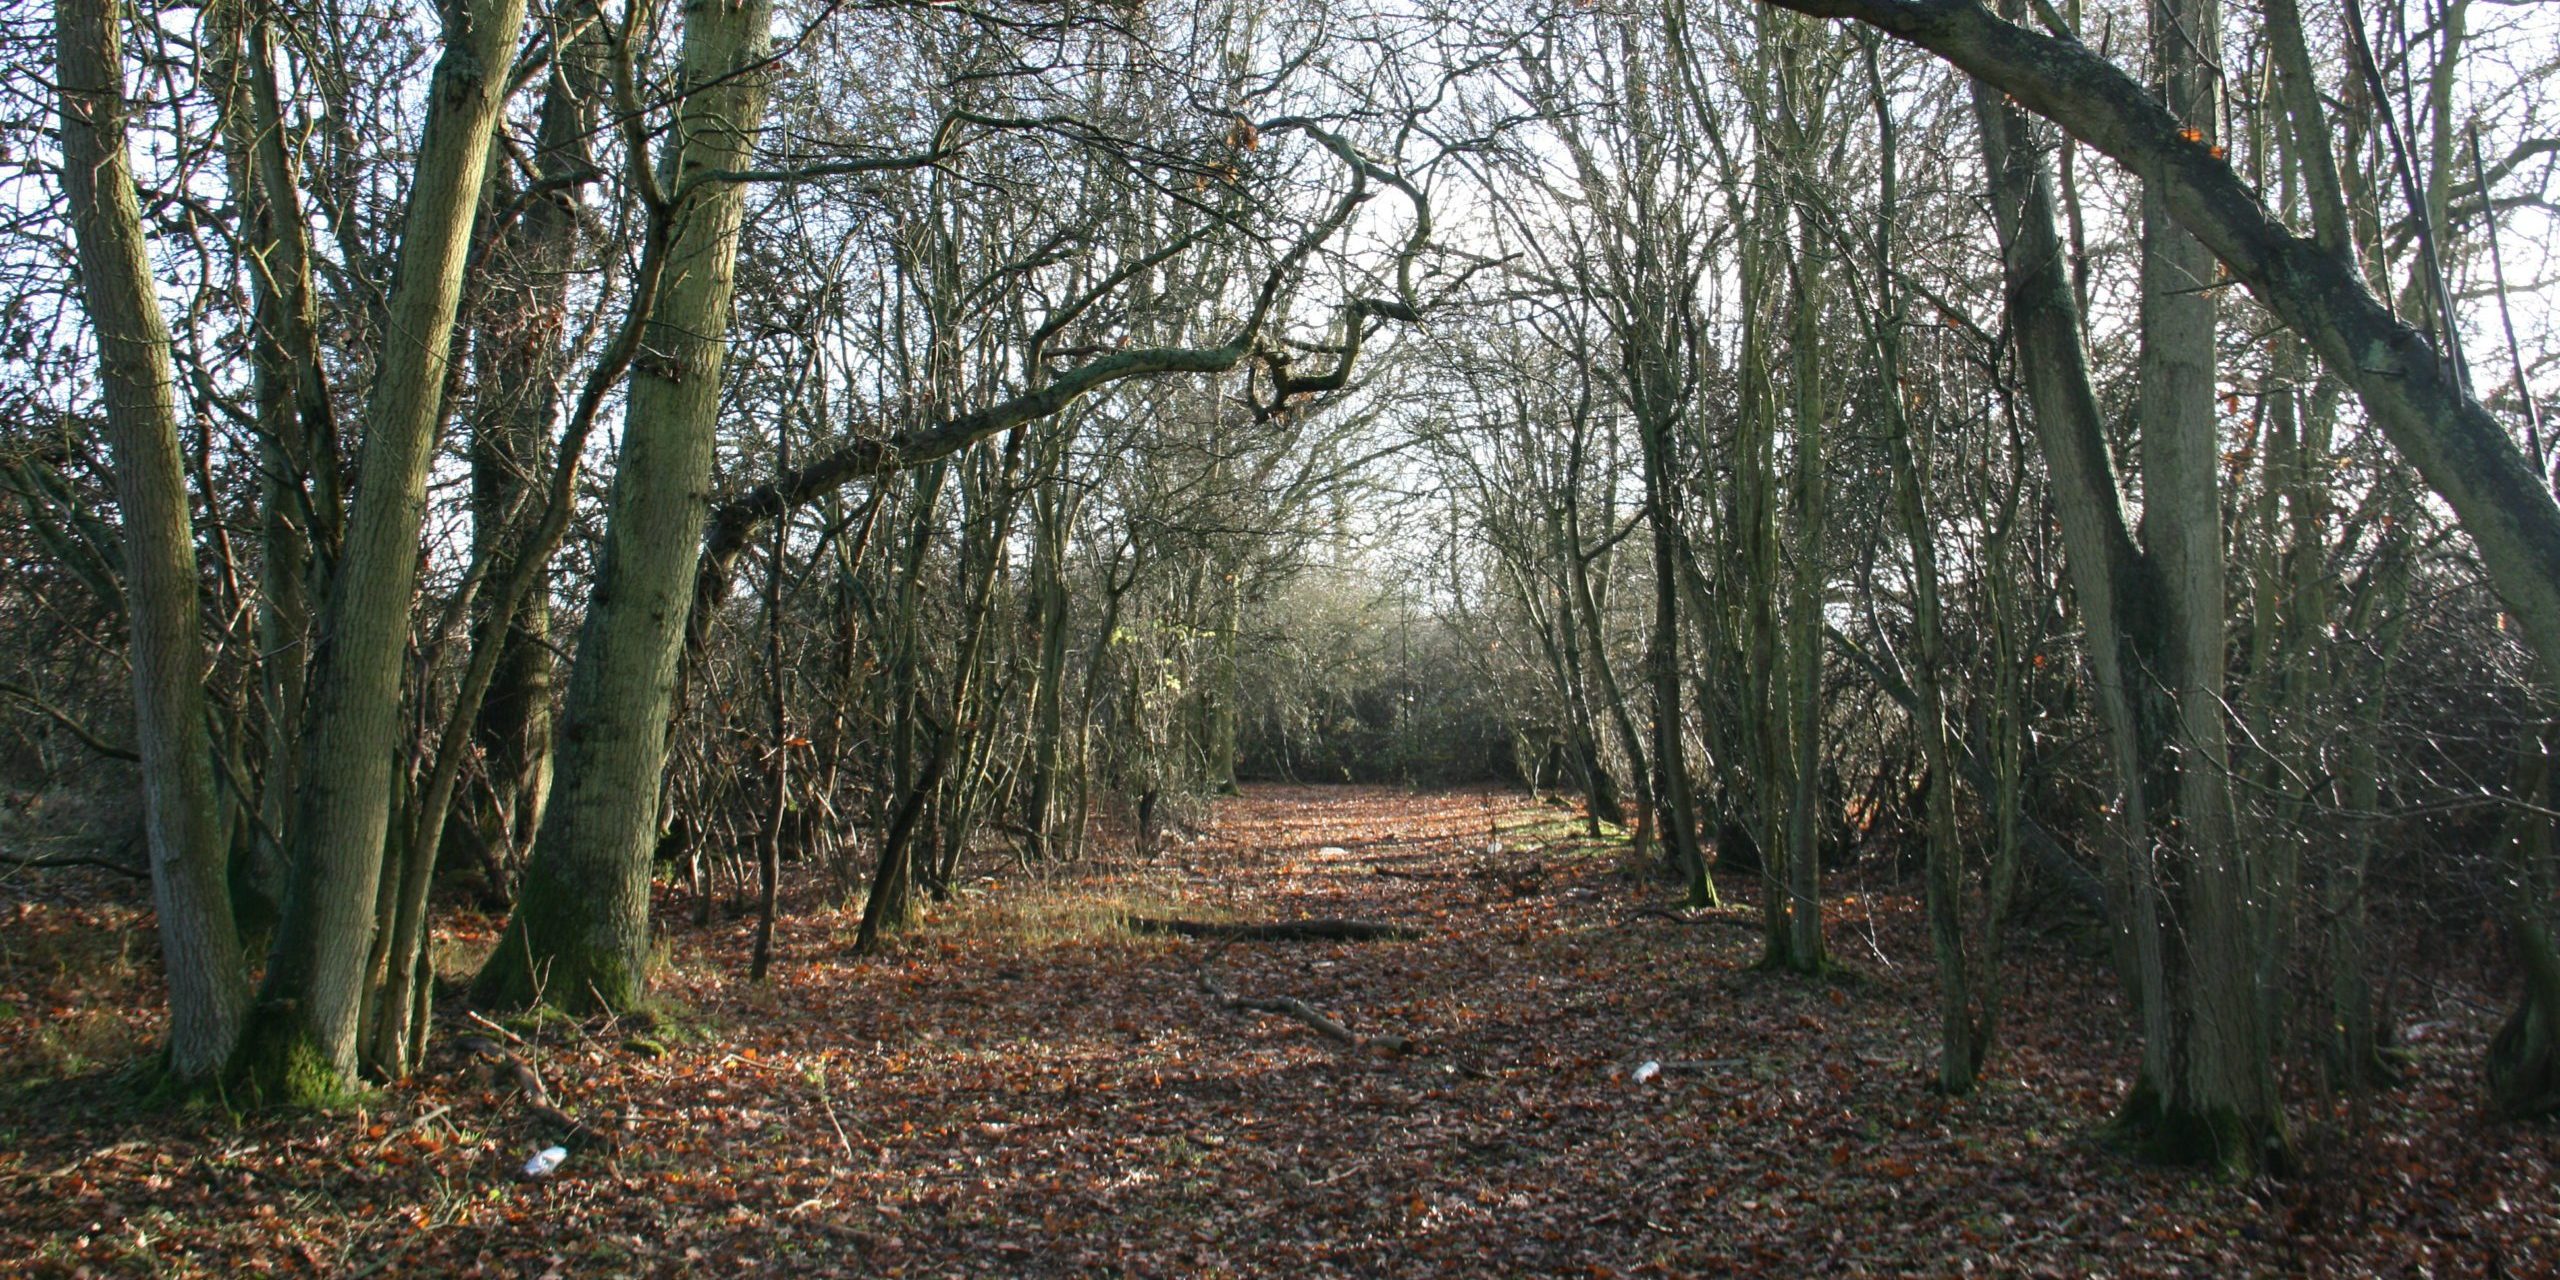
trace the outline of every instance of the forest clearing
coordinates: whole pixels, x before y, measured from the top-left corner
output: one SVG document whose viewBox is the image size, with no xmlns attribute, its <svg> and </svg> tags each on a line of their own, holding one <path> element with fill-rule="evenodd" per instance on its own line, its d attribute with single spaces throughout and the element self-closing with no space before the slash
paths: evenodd
<svg viewBox="0 0 2560 1280">
<path fill-rule="evenodd" d="M 842 910 L 791 911 L 769 985 L 743 980 L 749 920 L 673 932 L 661 1015 L 646 1021 L 513 1020 L 509 1041 L 597 1139 L 576 1140 L 554 1177 L 526 1181 L 519 1166 L 561 1134 L 454 1057 L 329 1116 L 140 1110 L 110 1077 L 151 1036 L 148 951 L 129 901 L 16 897 L 0 994 L 23 1013 L 1 1025 L 0 1250 L 40 1276 L 84 1274 L 1264 1275 L 2537 1275 L 2560 1265 L 2559 1134 L 2500 1127 L 2480 1112 L 2474 1063 L 2491 1029 L 2459 939 L 2411 984 L 2413 1079 L 2395 1092 L 2302 1115 L 2306 1172 L 2290 1182 L 2230 1183 L 2135 1164 L 2103 1134 L 2134 1052 L 2117 996 L 2067 937 L 2022 939 L 2011 1049 L 1977 1096 L 1952 1100 L 1930 1087 L 1928 942 L 1901 886 L 1843 884 L 1829 905 L 1844 962 L 1830 980 L 1758 972 L 1754 920 L 1678 911 L 1561 811 L 1511 791 L 1269 785 L 1220 804 L 1214 827 L 1145 863 L 1118 858 L 955 900 L 876 959 L 848 956 L 854 920 Z M 1411 942 L 1228 944 L 1132 935 L 1118 918 L 1147 910 L 1231 920 L 1365 918 L 1420 927 Z M 1339 1045 L 1289 1017 L 1227 1011 L 1200 990 L 1202 973 L 1239 997 L 1293 997 L 1394 1050 Z M 481 920 L 451 938 L 457 979 L 491 935 Z"/>
</svg>

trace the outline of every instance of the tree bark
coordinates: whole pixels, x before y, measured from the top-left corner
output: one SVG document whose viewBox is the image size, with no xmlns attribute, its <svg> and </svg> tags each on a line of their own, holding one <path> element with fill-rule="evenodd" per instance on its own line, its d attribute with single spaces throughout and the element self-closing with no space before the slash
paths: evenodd
<svg viewBox="0 0 2560 1280">
<path fill-rule="evenodd" d="M 2119 972 L 2140 1013 L 2144 1035 L 2143 1077 L 2156 1091 L 2168 1083 L 2169 1006 L 2160 914 L 2149 839 L 2151 739 L 2133 674 L 2155 664 L 2158 591 L 2151 565 L 2131 537 L 2102 430 L 2076 303 L 2056 226 L 2050 171 L 2040 158 L 2024 113 L 2002 102 L 1993 88 L 1977 80 L 1973 93 L 1992 190 L 1995 228 L 2003 251 L 2004 301 L 2065 546 L 2066 564 L 2086 635 L 2085 648 L 2115 786 L 2114 806 L 2107 818 L 2107 880 Z"/>
<path fill-rule="evenodd" d="M 469 461 L 475 554 L 489 562 L 491 581 L 504 581 L 519 554 L 548 558 L 548 550 L 506 546 L 504 541 L 525 525 L 522 509 L 544 493 L 549 442 L 563 399 L 561 337 L 567 321 L 568 288 L 580 239 L 576 193 L 582 175 L 594 170 L 591 134 L 603 85 L 604 42 L 589 6 L 580 2 L 562 16 L 583 28 L 563 38 L 538 121 L 537 179 L 561 188 L 534 198 L 499 234 L 488 255 L 502 282 L 486 296 L 477 352 L 484 403 L 472 426 Z M 494 616 L 499 603 L 484 594 L 473 627 L 472 645 L 501 645 L 501 655 L 471 734 L 482 753 L 491 799 L 485 811 L 466 805 L 485 845 L 510 856 L 492 859 L 490 892 L 503 902 L 511 887 L 502 877 L 528 854 L 546 806 L 551 779 L 554 671 L 548 574 L 537 568 L 537 581 L 510 618 Z"/>
<path fill-rule="evenodd" d="M 763 113 L 771 6 L 764 0 L 688 7 L 682 53 L 684 97 L 659 198 L 674 202 L 665 282 L 631 375 L 623 439 L 612 488 L 597 583 L 572 670 L 561 726 L 553 791 L 518 900 L 496 950 L 474 984 L 475 999 L 503 1006 L 545 1002 L 573 1009 L 631 1010 L 645 993 L 649 952 L 648 894 L 668 722 L 704 530 L 744 190 L 737 182 L 701 176 L 745 170 Z"/>
<path fill-rule="evenodd" d="M 158 934 L 170 989 L 169 1074 L 180 1083 L 202 1080 L 223 1068 L 239 1036 L 249 987 L 226 884 L 224 841 L 203 697 L 204 659 L 199 631 L 197 562 L 177 422 L 169 332 L 160 314 L 128 151 L 120 30 L 112 0 L 59 0 L 55 7 L 64 181 L 77 247 L 82 296 L 95 328 L 117 500 L 122 518 L 125 599 L 130 617 L 130 664 Z"/>
<path fill-rule="evenodd" d="M 2285 1163 L 2286 1140 L 2255 983 L 2252 860 L 2235 833 L 2228 783 L 2230 760 L 2225 716 L 2226 606 L 2215 363 L 2217 269 L 2210 251 L 2171 221 L 2160 184 L 2146 182 L 2143 195 L 2139 386 L 2145 505 L 2143 535 L 2159 569 L 2167 633 L 2160 673 L 2170 702 L 2168 742 L 2174 749 L 2176 820 L 2158 840 L 2171 853 L 2173 882 L 2162 889 L 2180 902 L 2183 930 L 2174 949 L 2169 1088 L 2138 1085 L 2119 1119 L 2169 1159 L 2215 1163 L 2243 1171 Z M 2205 147 L 2218 135 L 2220 19 L 2216 0 L 2152 0 L 2151 36 L 2162 99 Z"/>
<path fill-rule="evenodd" d="M 356 1070 L 358 1033 L 392 797 L 391 776 L 429 462 L 438 430 L 470 230 L 524 12 L 524 0 L 452 0 L 445 47 L 427 91 L 428 108 L 365 428 L 360 491 L 319 630 L 290 877 L 279 932 L 233 1071 L 251 1096 L 277 1102 L 315 1101 L 339 1093 Z"/>
</svg>

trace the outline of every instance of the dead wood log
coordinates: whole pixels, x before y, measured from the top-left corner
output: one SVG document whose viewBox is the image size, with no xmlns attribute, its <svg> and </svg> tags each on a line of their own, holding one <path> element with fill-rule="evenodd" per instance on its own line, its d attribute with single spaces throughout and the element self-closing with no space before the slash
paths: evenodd
<svg viewBox="0 0 2560 1280">
<path fill-rule="evenodd" d="M 1128 916 L 1123 922 L 1133 933 L 1170 935 L 1227 942 L 1289 942 L 1312 941 L 1352 942 L 1417 940 L 1425 935 L 1422 930 L 1411 926 L 1377 921 L 1319 919 L 1263 923 L 1227 923 L 1175 918 Z"/>
<path fill-rule="evenodd" d="M 1332 1041 L 1350 1049 L 1371 1051 L 1390 1056 L 1400 1056 L 1414 1052 L 1413 1041 L 1401 1036 L 1363 1037 L 1340 1022 L 1301 1000 L 1287 996 L 1252 998 L 1233 996 L 1204 969 L 1198 973 L 1198 985 L 1214 1004 L 1225 1011 L 1266 1013 L 1292 1018 Z"/>
<path fill-rule="evenodd" d="M 1742 916 L 1683 911 L 1659 906 L 1647 906 L 1635 909 L 1625 919 L 1630 922 L 1639 919 L 1658 919 L 1681 924 L 1719 924 L 1754 931 L 1764 928 L 1763 922 L 1755 918 Z"/>
</svg>

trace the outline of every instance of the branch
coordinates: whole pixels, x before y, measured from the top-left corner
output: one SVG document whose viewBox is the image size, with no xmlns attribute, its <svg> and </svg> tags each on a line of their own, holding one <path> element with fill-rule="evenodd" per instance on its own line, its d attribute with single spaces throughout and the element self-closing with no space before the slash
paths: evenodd
<svg viewBox="0 0 2560 1280">
<path fill-rule="evenodd" d="M 1198 975 L 1199 989 L 1219 1007 L 1229 1012 L 1259 1012 L 1289 1017 L 1307 1026 L 1326 1038 L 1347 1048 L 1372 1050 L 1392 1057 L 1412 1053 L 1415 1047 L 1410 1039 L 1400 1036 L 1362 1037 L 1340 1022 L 1298 999 L 1290 997 L 1245 998 L 1231 995 L 1204 968 Z"/>
<path fill-rule="evenodd" d="M 2074 857 L 2064 845 L 2036 820 L 2022 811 L 2017 814 L 2022 845 L 2035 855 L 2038 865 L 2085 908 L 2103 920 L 2114 920 L 2104 884 Z M 1888 697 L 1914 717 L 1920 712 L 1918 694 L 1900 677 L 1883 666 L 1871 653 L 1837 628 L 1825 626 L 1825 633 L 1838 649 L 1871 677 Z M 1972 741 L 1961 734 L 1950 734 L 1950 745 L 1955 749 L 1957 770 L 1969 787 L 1987 804 L 1999 793 L 1996 780 Z"/>
<path fill-rule="evenodd" d="M 1394 301 L 1360 298 L 1349 303 L 1347 351 L 1333 373 L 1307 382 L 1306 386 L 1347 381 L 1357 353 L 1362 319 L 1372 315 L 1411 321 L 1418 315 L 1410 300 L 1409 264 L 1430 230 L 1428 203 L 1410 183 L 1357 154 L 1348 144 L 1307 122 L 1288 118 L 1263 126 L 1263 133 L 1296 128 L 1320 139 L 1352 168 L 1352 185 L 1266 271 L 1247 315 L 1229 340 L 1217 346 L 1167 346 L 1115 352 L 1058 374 L 1036 387 L 989 406 L 876 438 L 858 438 L 800 467 L 747 490 L 711 512 L 698 572 L 689 643 L 699 645 L 719 604 L 725 600 L 734 563 L 761 525 L 854 481 L 886 475 L 956 453 L 989 436 L 1053 416 L 1085 396 L 1124 380 L 1171 374 L 1214 374 L 1234 370 L 1254 353 L 1286 280 L 1369 199 L 1372 176 L 1406 193 L 1417 209 L 1417 230 L 1399 257 L 1399 290 L 1407 296 Z M 1105 287 L 1172 256 L 1198 237 L 1189 236 L 1105 281 Z M 1058 327 L 1052 324 L 1034 335 L 1033 359 Z M 1091 307 L 1097 298 L 1090 294 L 1068 304 L 1070 316 Z"/>
<path fill-rule="evenodd" d="M 135 751 L 110 743 L 68 713 L 25 686 L 9 681 L 0 681 L 0 694 L 16 698 L 53 721 L 95 752 L 110 758 L 138 763 L 140 758 Z"/>
<path fill-rule="evenodd" d="M 1237 942 L 1327 941 L 1336 942 L 1409 941 L 1425 936 L 1422 930 L 1410 926 L 1373 921 L 1320 919 L 1258 924 L 1245 924 L 1131 916 L 1123 922 L 1132 932 Z"/>
<path fill-rule="evenodd" d="M 2042 35 L 2002 20 L 1974 0 L 1764 0 L 1817 17 L 1855 19 L 1935 53 L 2120 162 L 2160 195 L 2173 219 L 2205 245 L 2274 313 L 2313 347 L 2333 373 L 2353 388 L 2396 449 L 2448 503 L 2477 547 L 2492 584 L 2542 663 L 2546 680 L 2560 681 L 2560 509 L 2503 427 L 2453 380 L 2432 341 L 2398 319 L 2368 291 L 2352 260 L 2292 231 L 2276 219 L 2225 161 L 2121 69 L 2076 40 Z"/>
</svg>

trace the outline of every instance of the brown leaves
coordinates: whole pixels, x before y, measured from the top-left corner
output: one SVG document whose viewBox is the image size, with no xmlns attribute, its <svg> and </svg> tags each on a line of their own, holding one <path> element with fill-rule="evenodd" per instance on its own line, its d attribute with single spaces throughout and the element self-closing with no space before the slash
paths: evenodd
<svg viewBox="0 0 2560 1280">
<path fill-rule="evenodd" d="M 549 1183 L 512 1181 L 535 1143 L 505 1098 L 446 1074 L 387 1091 L 366 1115 L 250 1117 L 134 1112 L 101 1071 L 0 1099 L 0 1253 L 52 1272 L 347 1273 L 397 1251 L 388 1274 L 1378 1274 L 1382 1275 L 1945 1274 L 1960 1267 L 2045 1275 L 2478 1272 L 2494 1245 L 2509 1275 L 2549 1271 L 2560 1223 L 2548 1191 L 2559 1135 L 2503 1130 L 2482 1155 L 2463 1073 L 2487 1028 L 2435 1011 L 2418 1084 L 2371 1102 L 2372 1150 L 2343 1150 L 2324 1180 L 2251 1194 L 2129 1167 L 2094 1140 L 2132 1061 L 2122 1015 L 2098 965 L 2037 942 L 2016 957 L 2012 1006 L 1983 1096 L 1954 1102 L 1928 1092 L 1928 940 L 1905 887 L 1853 867 L 1839 883 L 1834 947 L 1861 969 L 1850 988 L 1753 973 L 1754 931 L 1629 925 L 1656 890 L 1619 874 L 1624 850 L 1574 838 L 1571 818 L 1498 794 L 1256 788 L 1178 859 L 1109 873 L 1089 866 L 958 902 L 874 962 L 839 961 L 851 918 L 811 906 L 785 915 L 776 980 L 755 990 L 734 978 L 743 921 L 673 929 L 665 991 L 703 1033 L 647 1030 L 663 1057 L 617 1050 L 632 1027 L 542 1027 L 529 1055 L 584 1119 L 623 1118 L 620 1151 L 575 1154 Z M 1408 1054 L 1345 1053 L 1290 1020 L 1231 1018 L 1203 1008 L 1191 974 L 1214 943 L 1133 938 L 1106 923 L 1133 910 L 1257 919 L 1343 916 L 1434 922 L 1418 942 L 1230 945 L 1215 964 L 1235 990 L 1294 994 L 1369 1036 L 1408 1036 Z M 143 974 L 25 960 L 82 936 L 1 904 L 0 992 L 14 1044 L 80 1010 L 142 1005 Z M 1519 898 L 1505 885 L 1535 863 L 1547 891 Z"/>
</svg>

